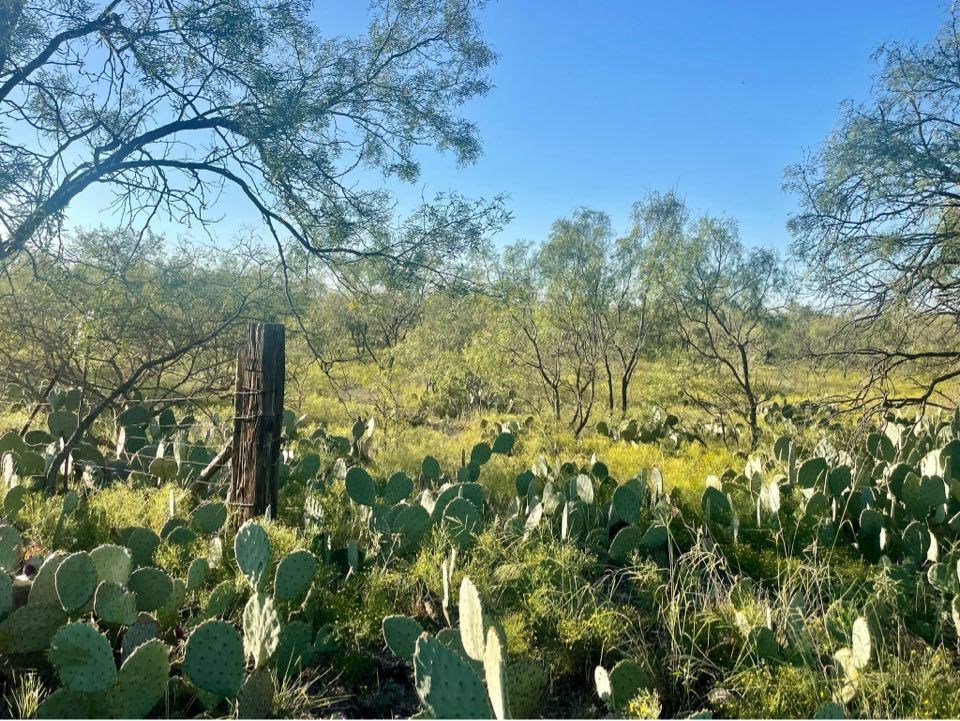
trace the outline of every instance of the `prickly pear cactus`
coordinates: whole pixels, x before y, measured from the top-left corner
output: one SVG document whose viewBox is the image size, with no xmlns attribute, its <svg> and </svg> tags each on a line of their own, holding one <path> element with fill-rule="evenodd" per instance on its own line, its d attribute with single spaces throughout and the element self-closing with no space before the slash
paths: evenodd
<svg viewBox="0 0 960 721">
<path fill-rule="evenodd" d="M 389 649 L 398 656 L 405 659 L 411 659 L 415 650 L 417 640 L 424 630 L 420 623 L 411 617 L 400 615 L 394 615 L 384 618 L 382 628 L 385 641 Z"/>
<path fill-rule="evenodd" d="M 381 494 L 382 499 L 386 504 L 394 505 L 406 499 L 413 492 L 414 488 L 413 482 L 406 474 L 401 471 L 393 474 L 387 481 Z"/>
<path fill-rule="evenodd" d="M 467 662 L 435 638 L 424 635 L 417 640 L 414 657 L 414 674 L 417 693 L 432 718 L 467 719 L 488 719 L 492 717 L 491 710 L 483 683 Z"/>
<path fill-rule="evenodd" d="M 635 698 L 640 691 L 652 686 L 650 675 L 642 664 L 629 660 L 619 661 L 609 673 L 601 666 L 595 668 L 595 681 L 598 694 L 611 710 L 618 711 L 626 709 L 631 700 Z"/>
<path fill-rule="evenodd" d="M 243 680 L 244 656 L 243 642 L 235 628 L 231 624 L 218 620 L 208 620 L 198 626 L 189 637 L 184 654 L 183 669 L 190 682 L 199 689 L 219 697 L 233 698 L 237 696 Z"/>
<path fill-rule="evenodd" d="M 262 719 L 273 718 L 273 705 L 275 694 L 275 685 L 273 675 L 268 669 L 260 668 L 251 673 L 244 682 L 237 699 L 237 719 Z"/>
<path fill-rule="evenodd" d="M 123 662 L 141 645 L 152 639 L 157 638 L 160 633 L 160 627 L 156 620 L 150 615 L 146 613 L 140 613 L 134 623 L 128 627 L 122 638 L 121 645 L 121 662 Z"/>
<path fill-rule="evenodd" d="M 192 525 L 196 531 L 202 534 L 213 534 L 220 530 L 227 518 L 227 509 L 224 503 L 220 501 L 207 501 L 194 509 L 191 515 L 191 521 Z"/>
<path fill-rule="evenodd" d="M 165 602 L 156 612 L 157 618 L 163 628 L 168 629 L 178 624 L 180 617 L 180 612 L 187 595 L 186 585 L 183 580 L 178 578 L 172 580 L 172 589 Z"/>
<path fill-rule="evenodd" d="M 169 575 L 159 569 L 150 567 L 136 569 L 130 576 L 128 584 L 129 589 L 136 594 L 137 606 L 138 611 L 155 611 L 164 605 L 173 590 L 173 582 Z"/>
<path fill-rule="evenodd" d="M 27 596 L 27 603 L 33 603 L 43 605 L 60 605 L 60 599 L 57 595 L 57 570 L 68 554 L 57 552 L 50 555 L 40 568 L 33 580 L 33 584 L 30 588 L 30 592 Z"/>
<path fill-rule="evenodd" d="M 466 547 L 472 541 L 473 535 L 480 521 L 480 514 L 473 502 L 459 496 L 450 501 L 443 510 L 442 517 L 442 524 L 450 535 L 453 542 L 459 547 Z"/>
<path fill-rule="evenodd" d="M 83 609 L 93 596 L 96 586 L 96 571 L 89 555 L 85 552 L 79 552 L 68 555 L 59 565 L 55 574 L 55 582 L 57 594 L 62 607 L 69 613 L 75 613 Z"/>
<path fill-rule="evenodd" d="M 297 550 L 284 557 L 278 564 L 274 584 L 274 598 L 280 602 L 292 602 L 303 596 L 311 585 L 317 569 L 317 561 L 313 554 L 305 550 Z"/>
<path fill-rule="evenodd" d="M 13 579 L 8 575 L 4 574 L 0 576 L 0 622 L 13 610 Z"/>
<path fill-rule="evenodd" d="M 100 622 L 105 625 L 112 626 L 130 625 L 136 621 L 137 613 L 137 597 L 132 593 L 126 592 L 120 584 L 113 581 L 103 581 L 97 588 L 94 601 L 94 612 Z"/>
<path fill-rule="evenodd" d="M 99 633 L 87 623 L 71 623 L 60 628 L 54 636 L 50 645 L 50 660 L 64 686 L 71 690 L 86 693 L 93 693 L 105 691 L 113 686 L 117 678 L 117 673 L 110 644 L 106 637 Z"/>
<path fill-rule="evenodd" d="M 197 535 L 193 530 L 186 526 L 178 526 L 169 533 L 164 540 L 174 545 L 184 546 L 188 546 L 194 543 L 197 539 Z"/>
<path fill-rule="evenodd" d="M 234 548 L 237 565 L 247 579 L 254 591 L 259 590 L 269 568 L 270 564 L 270 551 L 269 540 L 264 529 L 253 521 L 246 521 L 238 531 L 234 540 Z"/>
<path fill-rule="evenodd" d="M 76 414 L 68 411 L 54 411 L 47 415 L 47 425 L 51 435 L 56 439 L 66 439 L 70 438 L 78 426 L 78 418 Z"/>
<path fill-rule="evenodd" d="M 608 551 L 610 558 L 617 562 L 624 563 L 629 559 L 631 555 L 641 547 L 642 540 L 644 536 L 644 532 L 641 528 L 634 526 L 626 526 L 619 531 L 611 543 Z"/>
<path fill-rule="evenodd" d="M 419 503 L 415 503 L 402 508 L 393 521 L 393 530 L 400 535 L 403 550 L 414 549 L 427 534 L 431 526 L 431 520 L 429 512 Z"/>
<path fill-rule="evenodd" d="M 471 659 L 478 661 L 482 661 L 484 657 L 486 638 L 486 634 L 482 607 L 478 592 L 470 578 L 464 577 L 461 583 L 459 595 L 459 610 L 460 632 L 463 648 Z"/>
<path fill-rule="evenodd" d="M 154 553 L 161 542 L 161 538 L 151 530 L 143 527 L 133 527 L 124 530 L 121 534 L 123 545 L 130 550 L 134 566 L 139 567 L 149 566 L 153 561 Z"/>
<path fill-rule="evenodd" d="M 547 683 L 547 677 L 541 666 L 533 661 L 518 661 L 511 664 L 507 669 L 507 687 L 509 691 L 510 718 L 525 719 L 534 717 L 539 706 L 540 700 Z"/>
<path fill-rule="evenodd" d="M 20 535 L 16 528 L 8 524 L 4 523 L 0 525 L 0 571 L 7 572 L 11 572 L 16 568 L 20 561 L 22 543 Z"/>
<path fill-rule="evenodd" d="M 483 660 L 484 672 L 489 698 L 495 717 L 500 720 L 507 718 L 510 707 L 505 661 L 505 643 L 498 632 L 493 626 L 488 629 Z"/>
<path fill-rule="evenodd" d="M 642 499 L 639 493 L 629 484 L 625 484 L 617 487 L 613 494 L 611 502 L 612 509 L 618 518 L 630 524 L 636 523 L 640 517 Z"/>
<path fill-rule="evenodd" d="M 314 654 L 313 628 L 303 621 L 292 621 L 282 627 L 275 656 L 275 664 L 278 674 L 282 677 L 294 676 L 298 674 L 312 662 Z"/>
<path fill-rule="evenodd" d="M 347 494 L 353 501 L 361 505 L 368 506 L 373 506 L 376 502 L 377 492 L 376 485 L 373 479 L 366 470 L 359 466 L 355 466 L 348 469 L 345 481 Z"/>
<path fill-rule="evenodd" d="M 186 586 L 186 592 L 196 591 L 203 583 L 206 579 L 209 573 L 210 567 L 206 558 L 195 558 L 188 568 Z"/>
<path fill-rule="evenodd" d="M 97 705 L 98 695 L 78 692 L 65 688 L 58 688 L 41 702 L 37 710 L 37 719 L 82 719 L 97 718 L 104 715 Z"/>
<path fill-rule="evenodd" d="M 28 653 L 46 650 L 56 632 L 67 620 L 67 615 L 58 603 L 29 603 L 13 611 L 0 625 L 0 651 L 7 653 Z"/>
<path fill-rule="evenodd" d="M 98 581 L 110 581 L 122 585 L 126 584 L 132 570 L 133 561 L 130 551 L 125 547 L 109 544 L 103 544 L 90 551 L 89 555 L 94 567 Z"/>
<path fill-rule="evenodd" d="M 516 438 L 511 432 L 501 432 L 496 437 L 492 445 L 492 453 L 503 455 L 509 454 L 515 445 Z"/>
<path fill-rule="evenodd" d="M 273 600 L 269 595 L 257 593 L 250 597 L 244 609 L 243 618 L 243 628 L 244 632 L 243 643 L 245 655 L 253 658 L 255 667 L 260 667 L 273 655 L 279 642 L 280 630 L 280 622 L 274 606 Z"/>
<path fill-rule="evenodd" d="M 168 648 L 161 640 L 153 639 L 142 644 L 126 658 L 118 674 L 116 684 L 107 692 L 105 701 L 111 717 L 120 719 L 145 718 L 165 696 L 170 667 Z"/>
<path fill-rule="evenodd" d="M 208 618 L 224 615 L 233 605 L 237 598 L 237 592 L 230 581 L 224 581 L 217 585 L 211 593 L 204 611 L 204 616 Z"/>
<path fill-rule="evenodd" d="M 426 480 L 437 482 L 440 480 L 441 472 L 441 467 L 438 461 L 433 457 L 428 455 L 424 457 L 421 467 L 421 475 Z"/>
</svg>

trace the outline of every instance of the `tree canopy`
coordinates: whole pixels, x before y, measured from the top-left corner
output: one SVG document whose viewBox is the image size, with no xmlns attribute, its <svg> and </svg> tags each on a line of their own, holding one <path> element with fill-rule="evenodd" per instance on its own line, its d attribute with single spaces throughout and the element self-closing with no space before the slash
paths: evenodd
<svg viewBox="0 0 960 721">
<path fill-rule="evenodd" d="M 0 259 L 59 235 L 68 206 L 95 184 L 112 190 L 115 215 L 126 225 L 146 228 L 160 213 L 192 225 L 216 222 L 221 193 L 230 192 L 253 206 L 277 241 L 290 237 L 333 264 L 355 258 L 380 257 L 412 267 L 438 265 L 477 244 L 468 226 L 488 216 L 495 226 L 504 216 L 500 201 L 471 201 L 455 194 L 441 195 L 391 232 L 393 200 L 383 184 L 365 187 L 364 172 L 409 182 L 419 177 L 418 149 L 429 146 L 453 153 L 462 164 L 476 160 L 481 148 L 476 126 L 458 114 L 461 105 L 491 88 L 486 72 L 496 57 L 479 35 L 473 0 L 383 0 L 375 4 L 366 36 L 326 38 L 310 17 L 311 3 L 295 0 L 7 0 L 0 29 Z"/>
</svg>

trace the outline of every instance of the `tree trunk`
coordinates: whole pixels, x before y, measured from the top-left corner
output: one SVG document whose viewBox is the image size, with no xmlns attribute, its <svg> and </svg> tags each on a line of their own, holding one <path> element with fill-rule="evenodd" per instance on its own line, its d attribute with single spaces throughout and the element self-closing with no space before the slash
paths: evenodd
<svg viewBox="0 0 960 721">
<path fill-rule="evenodd" d="M 265 513 L 269 507 L 275 515 L 277 508 L 278 480 L 283 412 L 285 367 L 284 326 L 279 324 L 251 323 L 248 329 L 246 342 L 239 352 L 237 365 L 231 487 L 228 496 L 228 503 L 236 508 L 236 523 Z"/>
<path fill-rule="evenodd" d="M 614 412 L 614 401 L 613 378 L 609 360 L 605 353 L 603 357 L 606 375 L 608 396 L 608 408 L 611 414 Z"/>
</svg>

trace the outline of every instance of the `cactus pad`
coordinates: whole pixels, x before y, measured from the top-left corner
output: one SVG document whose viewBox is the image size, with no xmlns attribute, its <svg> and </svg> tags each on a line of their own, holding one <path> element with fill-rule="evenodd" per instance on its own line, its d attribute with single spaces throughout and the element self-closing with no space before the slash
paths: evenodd
<svg viewBox="0 0 960 721">
<path fill-rule="evenodd" d="M 15 519 L 19 512 L 24 506 L 27 493 L 27 487 L 19 485 L 14 485 L 9 487 L 3 498 L 3 502 L 2 513 L 9 519 Z"/>
<path fill-rule="evenodd" d="M 266 533 L 262 527 L 251 521 L 246 521 L 238 531 L 234 540 L 235 555 L 237 564 L 241 571 L 247 579 L 254 591 L 258 591 L 270 566 L 270 551 L 269 540 Z"/>
<path fill-rule="evenodd" d="M 470 658 L 477 661 L 482 661 L 484 657 L 486 638 L 483 610 L 477 589 L 469 578 L 464 577 L 461 582 L 459 594 L 459 612 L 460 634 L 463 647 Z"/>
<path fill-rule="evenodd" d="M 345 482 L 346 491 L 349 497 L 355 502 L 361 505 L 372 506 L 376 501 L 377 492 L 376 485 L 373 479 L 366 470 L 359 466 L 353 466 L 347 472 Z"/>
<path fill-rule="evenodd" d="M 56 632 L 67 620 L 67 616 L 58 603 L 45 604 L 37 603 L 29 603 L 14 610 L 0 625 L 0 651 L 7 653 L 27 653 L 45 650 Z"/>
<path fill-rule="evenodd" d="M 276 572 L 274 586 L 274 596 L 277 601 L 284 602 L 291 602 L 303 596 L 311 585 L 317 569 L 317 561 L 313 554 L 305 550 L 298 550 L 290 553 L 279 562 Z"/>
<path fill-rule="evenodd" d="M 704 492 L 701 501 L 701 506 L 705 517 L 711 522 L 726 526 L 732 522 L 732 508 L 728 496 L 716 488 L 712 487 L 707 487 Z"/>
<path fill-rule="evenodd" d="M 0 577 L 0 621 L 12 611 L 13 605 L 13 580 L 9 575 L 3 574 Z"/>
<path fill-rule="evenodd" d="M 58 688 L 41 702 L 37 710 L 36 719 L 85 719 L 96 718 L 102 714 L 97 707 L 98 696 L 94 694 L 81 693 L 65 688 Z"/>
<path fill-rule="evenodd" d="M 94 612 L 98 619 L 104 624 L 111 626 L 130 625 L 136 621 L 137 613 L 136 603 L 137 599 L 133 593 L 125 592 L 119 584 L 113 581 L 102 581 L 96 589 L 94 604 Z"/>
<path fill-rule="evenodd" d="M 491 711 L 484 686 L 479 677 L 470 666 L 455 653 L 435 638 L 424 635 L 417 640 L 414 658 L 414 670 L 416 690 L 423 704 L 434 718 L 465 719 L 491 719 Z"/>
<path fill-rule="evenodd" d="M 430 480 L 435 482 L 439 481 L 441 473 L 441 468 L 439 462 L 433 457 L 428 455 L 423 459 L 421 467 L 421 473 L 424 479 Z"/>
<path fill-rule="evenodd" d="M 626 709 L 628 704 L 641 690 L 652 687 L 650 675 L 642 664 L 634 661 L 626 660 L 619 662 L 609 673 L 610 696 L 607 703 L 614 709 Z"/>
<path fill-rule="evenodd" d="M 127 582 L 131 572 L 133 563 L 130 551 L 125 547 L 109 544 L 104 544 L 93 549 L 89 554 L 95 570 L 98 581 L 111 581 L 124 586 Z"/>
<path fill-rule="evenodd" d="M 465 498 L 458 498 L 451 500 L 444 510 L 442 518 L 444 528 L 450 533 L 452 541 L 459 547 L 463 547 L 469 544 L 480 519 L 476 506 L 470 501 Z"/>
<path fill-rule="evenodd" d="M 401 615 L 394 615 L 384 618 L 382 625 L 383 635 L 388 648 L 397 656 L 404 659 L 412 659 L 415 649 L 417 640 L 424 630 L 420 623 L 413 618 Z"/>
<path fill-rule="evenodd" d="M 507 718 L 510 707 L 508 693 L 505 663 L 505 643 L 494 627 L 490 627 L 487 632 L 487 637 L 483 659 L 483 665 L 489 699 L 496 718 L 501 720 Z"/>
<path fill-rule="evenodd" d="M 388 504 L 393 505 L 405 500 L 413 492 L 414 488 L 413 482 L 406 474 L 401 471 L 393 474 L 386 483 L 381 494 L 383 501 Z"/>
<path fill-rule="evenodd" d="M 514 446 L 516 438 L 512 433 L 506 432 L 502 432 L 496 436 L 492 445 L 492 452 L 498 454 L 504 455 L 510 453 Z"/>
<path fill-rule="evenodd" d="M 186 589 L 188 592 L 193 591 L 200 587 L 206 579 L 209 573 L 210 567 L 206 558 L 195 558 L 190 564 L 187 573 Z"/>
<path fill-rule="evenodd" d="M 71 623 L 60 628 L 51 641 L 49 656 L 63 685 L 71 690 L 87 693 L 104 692 L 116 682 L 117 674 L 110 642 L 87 623 Z"/>
<path fill-rule="evenodd" d="M 16 528 L 8 524 L 4 523 L 0 525 L 0 571 L 7 572 L 13 571 L 16 568 L 20 561 L 22 545 L 21 537 Z"/>
<path fill-rule="evenodd" d="M 613 511 L 619 519 L 631 524 L 635 523 L 639 520 L 642 500 L 640 495 L 631 485 L 621 485 L 616 488 L 613 494 L 611 502 Z"/>
<path fill-rule="evenodd" d="M 163 606 L 173 590 L 173 582 L 169 575 L 159 569 L 150 567 L 136 569 L 131 575 L 128 584 L 129 589 L 136 594 L 138 611 L 155 611 Z"/>
<path fill-rule="evenodd" d="M 156 612 L 157 618 L 163 628 L 169 628 L 177 624 L 180 619 L 180 611 L 187 594 L 185 582 L 180 578 L 172 580 L 172 589 L 165 602 Z"/>
<path fill-rule="evenodd" d="M 130 527 L 121 532 L 122 544 L 130 550 L 134 566 L 137 567 L 148 566 L 152 563 L 154 554 L 161 541 L 160 537 L 150 529 L 139 527 Z"/>
<path fill-rule="evenodd" d="M 245 606 L 243 614 L 243 645 L 245 655 L 253 658 L 255 667 L 260 667 L 273 655 L 279 642 L 280 630 L 280 622 L 274 606 L 273 599 L 265 594 L 257 593 L 252 595 Z"/>
<path fill-rule="evenodd" d="M 816 457 L 806 460 L 800 467 L 797 474 L 797 482 L 802 488 L 809 489 L 814 487 L 823 482 L 826 477 L 828 469 L 827 461 L 821 457 Z"/>
<path fill-rule="evenodd" d="M 579 473 L 572 484 L 574 493 L 584 504 L 591 505 L 594 501 L 595 493 L 592 479 L 587 474 Z"/>
<path fill-rule="evenodd" d="M 489 444 L 485 442 L 480 442 L 472 448 L 470 456 L 470 463 L 479 466 L 485 464 L 491 457 L 492 450 Z"/>
<path fill-rule="evenodd" d="M 310 625 L 302 621 L 293 621 L 282 626 L 276 652 L 275 663 L 277 671 L 281 677 L 294 676 L 298 674 L 312 662 L 314 653 L 313 629 Z"/>
<path fill-rule="evenodd" d="M 509 696 L 510 714 L 512 718 L 521 719 L 533 718 L 538 708 L 540 699 L 547 684 L 547 677 L 541 666 L 533 661 L 519 661 L 510 665 L 507 669 L 507 686 L 509 690 Z"/>
<path fill-rule="evenodd" d="M 118 674 L 116 685 L 107 692 L 106 704 L 113 718 L 125 719 L 144 718 L 164 698 L 170 667 L 167 647 L 161 640 L 153 639 L 141 644 L 124 662 Z"/>
<path fill-rule="evenodd" d="M 858 670 L 865 668 L 869 663 L 871 655 L 871 636 L 868 624 L 863 617 L 858 617 L 854 622 L 852 630 L 851 658 L 855 666 Z"/>
<path fill-rule="evenodd" d="M 195 542 L 198 536 L 193 530 L 186 526 L 178 526 L 167 535 L 165 539 L 170 544 L 182 546 L 188 546 Z"/>
<path fill-rule="evenodd" d="M 219 501 L 207 501 L 194 509 L 191 515 L 191 522 L 195 530 L 203 534 L 213 534 L 220 530 L 227 518 L 227 509 L 225 504 Z"/>
<path fill-rule="evenodd" d="M 74 613 L 82 610 L 92 598 L 96 587 L 96 572 L 89 555 L 84 552 L 69 554 L 59 565 L 55 574 L 55 582 L 57 594 L 61 605 L 68 613 Z"/>
<path fill-rule="evenodd" d="M 232 698 L 239 692 L 243 679 L 244 657 L 243 642 L 235 628 L 231 624 L 218 620 L 208 620 L 197 627 L 187 640 L 183 664 L 183 669 L 188 678 L 197 688 L 217 696 Z"/>
<path fill-rule="evenodd" d="M 232 583 L 228 581 L 224 581 L 217 585 L 210 594 L 204 613 L 205 617 L 211 618 L 225 614 L 231 607 L 234 603 L 237 597 L 237 593 Z"/>
<path fill-rule="evenodd" d="M 76 414 L 68 411 L 54 411 L 47 416 L 47 425 L 51 435 L 55 438 L 69 439 L 78 427 L 78 418 Z"/>
<path fill-rule="evenodd" d="M 640 548 L 645 534 L 641 528 L 634 526 L 628 526 L 621 529 L 614 538 L 610 545 L 608 553 L 613 560 L 622 563 L 626 562 L 634 552 Z"/>
<path fill-rule="evenodd" d="M 402 535 L 403 544 L 407 547 L 415 546 L 430 530 L 431 520 L 428 512 L 421 504 L 405 505 L 393 520 L 393 530 Z"/>
<path fill-rule="evenodd" d="M 275 687 L 273 675 L 268 669 L 260 668 L 251 673 L 244 682 L 237 699 L 237 719 L 261 719 L 272 718 L 273 704 L 275 693 Z"/>
<path fill-rule="evenodd" d="M 154 618 L 146 613 L 141 613 L 133 624 L 128 627 L 121 641 L 121 662 L 123 662 L 141 645 L 152 639 L 158 638 L 160 631 L 160 626 Z"/>
</svg>

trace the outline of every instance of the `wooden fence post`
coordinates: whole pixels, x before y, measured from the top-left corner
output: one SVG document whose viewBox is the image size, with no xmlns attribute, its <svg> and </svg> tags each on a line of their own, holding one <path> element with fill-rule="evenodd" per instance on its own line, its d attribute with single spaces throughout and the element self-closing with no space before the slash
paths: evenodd
<svg viewBox="0 0 960 721">
<path fill-rule="evenodd" d="M 239 352 L 237 364 L 231 486 L 228 495 L 228 503 L 234 507 L 238 524 L 254 516 L 263 515 L 269 506 L 273 515 L 277 509 L 278 479 L 283 413 L 285 365 L 284 326 L 280 324 L 251 323 L 248 328 L 246 342 Z"/>
</svg>

